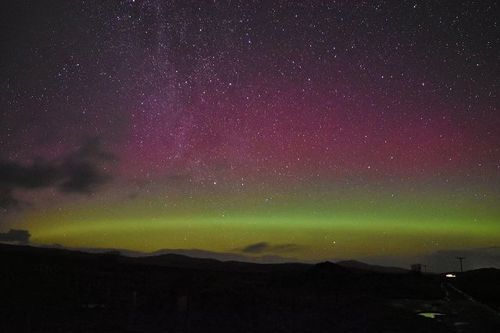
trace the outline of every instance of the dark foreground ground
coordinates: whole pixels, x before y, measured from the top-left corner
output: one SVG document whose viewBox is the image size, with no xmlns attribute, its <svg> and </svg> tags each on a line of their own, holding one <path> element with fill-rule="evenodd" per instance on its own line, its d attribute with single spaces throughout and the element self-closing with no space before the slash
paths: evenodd
<svg viewBox="0 0 500 333">
<path fill-rule="evenodd" d="M 417 275 L 409 273 L 379 273 L 327 263 L 315 265 L 290 264 L 276 265 L 261 265 L 230 262 L 224 263 L 207 259 L 196 259 L 174 255 L 145 258 L 129 258 L 114 254 L 88 254 L 63 250 L 4 245 L 0 245 L 0 332 L 274 332 L 500 332 L 500 322 L 497 313 L 499 303 L 498 270 L 471 272 L 450 281 L 438 275 Z M 434 319 L 422 316 L 419 312 L 440 312 Z M 476 286 L 476 281 L 481 281 L 481 287 Z"/>
</svg>

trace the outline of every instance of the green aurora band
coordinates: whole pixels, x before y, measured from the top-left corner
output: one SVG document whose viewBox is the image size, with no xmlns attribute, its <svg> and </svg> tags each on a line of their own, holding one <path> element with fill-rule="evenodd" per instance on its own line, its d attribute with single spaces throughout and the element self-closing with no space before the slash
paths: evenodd
<svg viewBox="0 0 500 333">
<path fill-rule="evenodd" d="M 497 222 L 500 216 L 499 198 L 493 191 L 479 200 L 470 195 L 433 191 L 377 193 L 366 189 L 339 191 L 310 191 L 276 192 L 272 198 L 267 198 L 257 191 L 230 195 L 221 193 L 200 193 L 190 196 L 159 195 L 101 204 L 91 201 L 84 203 L 69 205 L 61 209 L 51 209 L 41 212 L 30 212 L 23 216 L 23 224 L 34 234 L 33 241 L 46 244 L 56 243 L 71 247 L 83 247 L 120 248 L 143 251 L 152 251 L 164 248 L 201 249 L 222 252 L 235 252 L 248 244 L 264 241 L 274 244 L 298 244 L 297 249 L 288 253 L 268 253 L 305 260 L 315 260 L 380 255 L 412 255 L 426 253 L 442 249 L 483 247 L 497 245 L 500 241 L 500 227 Z"/>
</svg>

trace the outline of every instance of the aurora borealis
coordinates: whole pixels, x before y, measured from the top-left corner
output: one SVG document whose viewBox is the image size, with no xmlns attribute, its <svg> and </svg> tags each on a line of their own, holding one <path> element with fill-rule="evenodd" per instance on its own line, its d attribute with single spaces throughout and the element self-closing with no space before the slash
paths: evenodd
<svg viewBox="0 0 500 333">
<path fill-rule="evenodd" d="M 500 121 L 499 106 L 500 50 L 496 1 L 166 1 L 157 0 L 85 1 L 8 1 L 2 3 L 0 121 L 0 230 L 27 229 L 33 243 L 83 248 L 93 247 L 153 251 L 163 248 L 237 252 L 252 244 L 266 243 L 257 254 L 311 260 L 389 255 L 417 255 L 442 250 L 490 247 L 500 245 Z"/>
</svg>

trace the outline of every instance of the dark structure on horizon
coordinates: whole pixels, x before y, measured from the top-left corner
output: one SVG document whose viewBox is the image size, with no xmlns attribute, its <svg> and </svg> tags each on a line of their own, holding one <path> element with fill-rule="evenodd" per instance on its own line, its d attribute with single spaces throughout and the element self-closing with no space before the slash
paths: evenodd
<svg viewBox="0 0 500 333">
<path fill-rule="evenodd" d="M 0 233 L 0 242 L 8 242 L 12 243 L 25 244 L 29 243 L 29 240 L 31 236 L 29 232 L 26 230 L 14 229 L 10 229 L 8 232 L 4 233 Z"/>
<path fill-rule="evenodd" d="M 460 264 L 460 272 L 463 273 L 463 260 L 466 258 L 464 257 L 459 256 L 458 258 L 457 256 L 457 260 L 459 260 Z"/>
</svg>

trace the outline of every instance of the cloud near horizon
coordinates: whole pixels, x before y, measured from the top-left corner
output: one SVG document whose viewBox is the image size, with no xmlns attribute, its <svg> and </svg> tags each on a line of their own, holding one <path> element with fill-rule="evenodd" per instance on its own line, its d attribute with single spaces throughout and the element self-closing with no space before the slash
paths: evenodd
<svg viewBox="0 0 500 333">
<path fill-rule="evenodd" d="M 0 233 L 0 242 L 14 242 L 22 244 L 28 244 L 31 236 L 28 230 L 12 229 L 8 230 L 10 231 L 4 233 Z"/>
<path fill-rule="evenodd" d="M 273 245 L 267 242 L 257 242 L 259 243 L 250 244 L 238 250 L 243 253 L 257 254 L 266 253 L 274 253 L 278 252 L 282 253 L 287 252 L 292 252 L 297 250 L 301 247 L 296 244 L 279 244 Z"/>
</svg>

